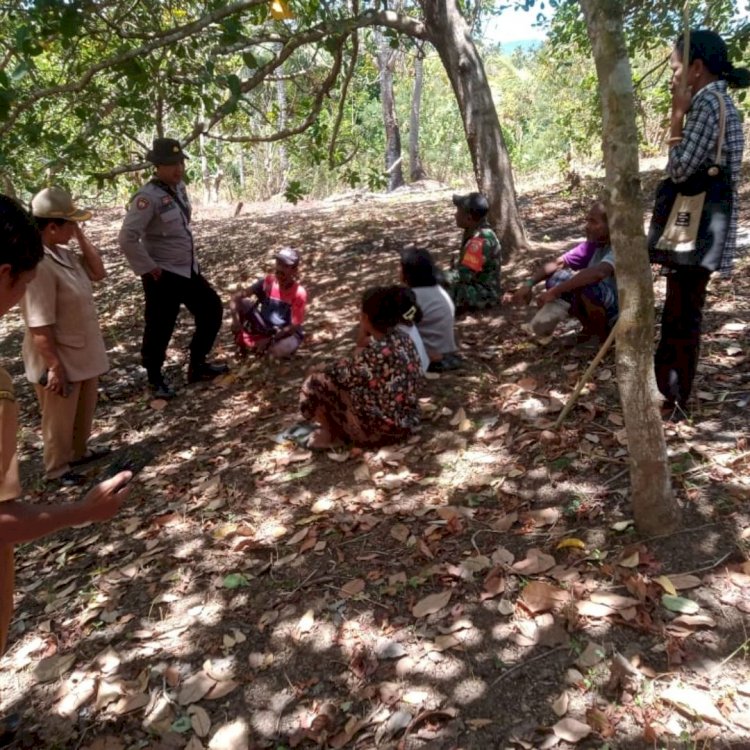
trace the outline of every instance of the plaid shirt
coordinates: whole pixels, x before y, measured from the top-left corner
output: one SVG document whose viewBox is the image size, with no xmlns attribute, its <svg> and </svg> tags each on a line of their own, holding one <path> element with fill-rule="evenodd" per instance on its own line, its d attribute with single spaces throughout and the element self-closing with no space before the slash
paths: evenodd
<svg viewBox="0 0 750 750">
<path fill-rule="evenodd" d="M 740 117 L 728 92 L 726 80 L 719 80 L 706 85 L 694 97 L 687 115 L 681 143 L 670 148 L 667 170 L 670 177 L 677 183 L 684 181 L 700 170 L 713 164 L 715 160 L 720 112 L 719 101 L 712 91 L 724 97 L 726 108 L 725 138 L 721 156 L 721 166 L 728 166 L 731 179 L 733 196 L 729 228 L 719 271 L 722 277 L 730 277 L 733 268 L 738 226 L 738 188 L 744 144 L 744 139 Z"/>
</svg>

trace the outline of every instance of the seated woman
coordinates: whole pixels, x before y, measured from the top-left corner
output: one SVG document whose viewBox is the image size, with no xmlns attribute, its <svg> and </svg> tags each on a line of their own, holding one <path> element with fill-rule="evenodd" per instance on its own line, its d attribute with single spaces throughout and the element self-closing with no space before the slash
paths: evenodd
<svg viewBox="0 0 750 750">
<path fill-rule="evenodd" d="M 337 362 L 309 375 L 302 387 L 299 407 L 305 419 L 317 422 L 320 427 L 309 437 L 308 448 L 325 449 L 340 441 L 350 441 L 359 446 L 368 447 L 398 442 L 408 437 L 419 422 L 418 393 L 423 380 L 418 352 L 408 335 L 397 328 L 402 318 L 401 287 L 394 286 L 369 288 L 363 295 L 361 311 L 361 331 L 354 357 Z"/>
<path fill-rule="evenodd" d="M 461 361 L 458 355 L 454 332 L 455 308 L 453 301 L 448 293 L 439 283 L 439 273 L 429 252 L 421 248 L 411 248 L 404 251 L 401 256 L 401 279 L 414 293 L 422 317 L 416 323 L 430 359 L 429 371 L 439 371 L 453 369 L 461 366 Z"/>
<path fill-rule="evenodd" d="M 422 313 L 417 303 L 415 293 L 407 287 L 398 287 L 400 291 L 399 300 L 401 315 L 398 329 L 407 334 L 415 345 L 419 356 L 422 373 L 428 370 L 430 363 L 430 359 L 418 328 L 418 325 L 422 317 Z"/>
<path fill-rule="evenodd" d="M 259 354 L 267 353 L 276 358 L 290 357 L 297 350 L 304 337 L 303 324 L 308 295 L 298 280 L 300 257 L 296 250 L 288 247 L 279 251 L 275 257 L 275 273 L 261 278 L 233 298 L 230 304 L 233 319 L 232 328 L 237 345 L 242 353 L 251 350 Z"/>
</svg>

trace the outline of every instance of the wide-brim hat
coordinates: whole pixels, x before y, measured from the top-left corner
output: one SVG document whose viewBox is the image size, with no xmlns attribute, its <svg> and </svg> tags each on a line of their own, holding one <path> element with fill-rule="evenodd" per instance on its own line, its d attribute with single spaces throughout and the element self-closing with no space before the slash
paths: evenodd
<svg viewBox="0 0 750 750">
<path fill-rule="evenodd" d="M 81 222 L 88 221 L 92 216 L 92 212 L 86 209 L 79 208 L 74 205 L 71 195 L 61 187 L 53 186 L 42 190 L 33 197 L 31 204 L 31 211 L 34 218 L 55 219 L 61 219 L 69 221 Z"/>
<path fill-rule="evenodd" d="M 169 138 L 157 138 L 153 140 L 152 147 L 146 154 L 146 160 L 156 166 L 161 165 L 173 165 L 189 158 L 183 151 L 181 146 L 178 140 Z"/>
<path fill-rule="evenodd" d="M 476 192 L 472 192 L 464 195 L 458 194 L 454 194 L 452 199 L 455 206 L 474 216 L 481 218 L 485 216 L 489 211 L 489 204 L 487 199 L 482 193 Z"/>
</svg>

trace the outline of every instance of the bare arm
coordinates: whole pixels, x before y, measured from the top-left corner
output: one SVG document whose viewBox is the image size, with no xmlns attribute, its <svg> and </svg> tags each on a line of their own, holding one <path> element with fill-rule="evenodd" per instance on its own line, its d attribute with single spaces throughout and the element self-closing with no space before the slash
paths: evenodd
<svg viewBox="0 0 750 750">
<path fill-rule="evenodd" d="M 47 382 L 44 388 L 60 395 L 67 396 L 68 382 L 66 373 L 58 354 L 54 336 L 54 325 L 38 327 L 30 327 L 29 330 L 33 344 L 43 357 L 48 369 Z"/>
<path fill-rule="evenodd" d="M 529 304 L 532 297 L 532 289 L 538 283 L 548 278 L 557 271 L 565 267 L 564 256 L 560 256 L 554 260 L 546 263 L 535 271 L 528 279 L 524 281 L 523 285 L 510 294 L 507 301 L 517 305 L 522 304 Z"/>
<path fill-rule="evenodd" d="M 89 277 L 93 281 L 100 281 L 106 277 L 106 271 L 97 248 L 92 243 L 85 235 L 80 224 L 75 223 L 75 236 L 82 253 L 84 261 L 84 266 Z"/>
<path fill-rule="evenodd" d="M 566 281 L 546 291 L 537 298 L 537 303 L 541 306 L 556 299 L 562 294 L 586 286 L 597 283 L 614 274 L 614 267 L 609 263 L 602 262 L 592 267 L 583 269 Z"/>
<path fill-rule="evenodd" d="M 127 482 L 133 475 L 129 472 L 122 472 L 91 489 L 82 500 L 72 504 L 38 505 L 13 501 L 0 503 L 0 543 L 13 544 L 31 541 L 62 529 L 87 523 L 107 520 L 115 515 L 130 492 Z"/>
</svg>

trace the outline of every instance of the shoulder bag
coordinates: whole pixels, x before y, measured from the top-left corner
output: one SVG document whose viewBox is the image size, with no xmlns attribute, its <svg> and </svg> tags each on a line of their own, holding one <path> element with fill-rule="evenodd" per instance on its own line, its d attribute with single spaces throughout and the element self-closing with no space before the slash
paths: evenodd
<svg viewBox="0 0 750 750">
<path fill-rule="evenodd" d="M 720 165 L 725 135 L 726 108 L 723 95 L 714 92 L 720 103 L 719 129 L 715 162 L 682 182 L 676 183 L 670 178 L 663 180 L 657 187 L 654 209 L 648 235 L 649 258 L 652 263 L 659 263 L 671 268 L 688 266 L 699 267 L 714 271 L 719 268 L 729 228 L 732 198 L 731 179 L 728 168 Z"/>
</svg>

